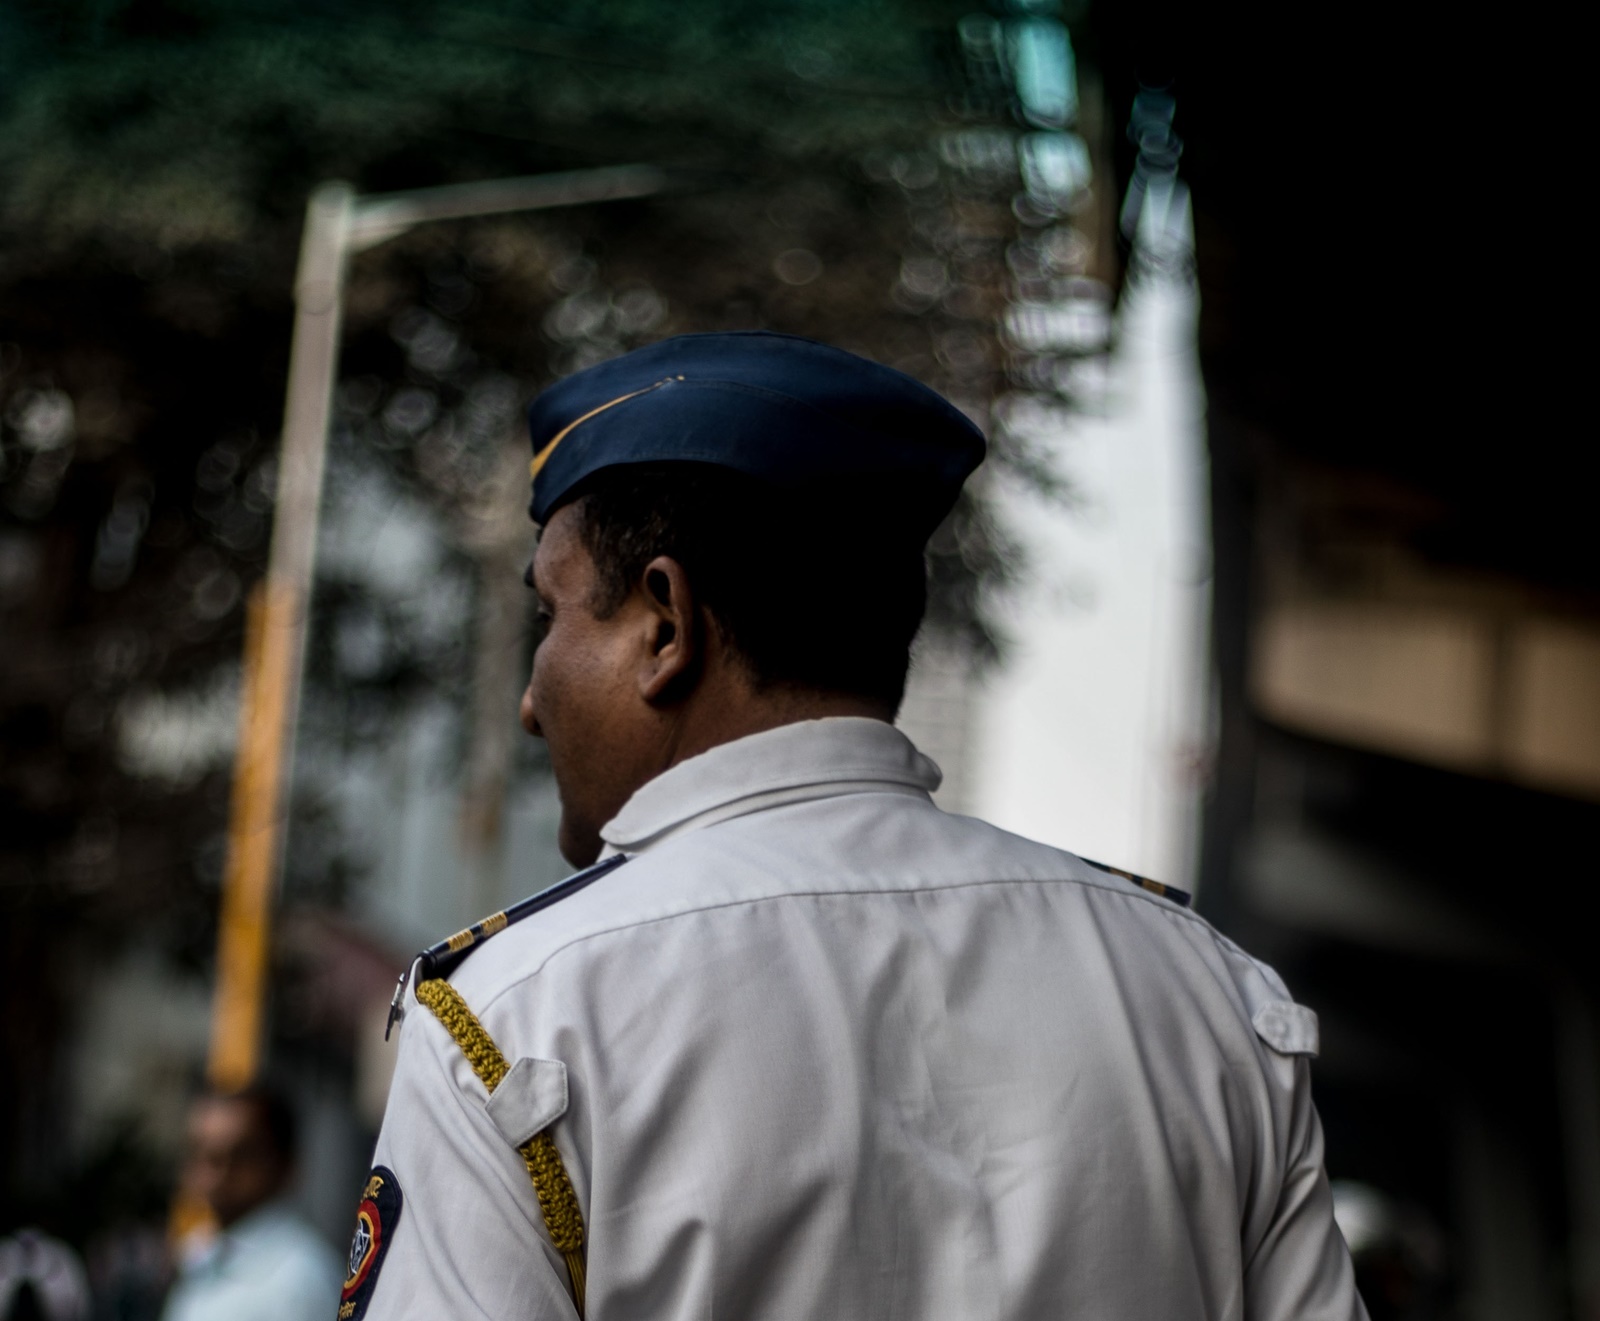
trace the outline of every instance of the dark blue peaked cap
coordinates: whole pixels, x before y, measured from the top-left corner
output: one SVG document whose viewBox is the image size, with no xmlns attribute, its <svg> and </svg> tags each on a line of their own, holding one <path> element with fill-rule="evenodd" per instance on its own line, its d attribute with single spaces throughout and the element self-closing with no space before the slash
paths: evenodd
<svg viewBox="0 0 1600 1321">
<path fill-rule="evenodd" d="M 530 406 L 533 491 L 530 515 L 543 524 L 586 477 L 617 465 L 681 461 L 719 465 L 780 486 L 841 490 L 872 489 L 895 503 L 893 512 L 926 535 L 951 508 L 963 482 L 984 457 L 985 441 L 975 425 L 936 392 L 900 372 L 812 340 L 764 332 L 692 334 L 670 338 L 574 374 L 544 391 Z"/>
</svg>

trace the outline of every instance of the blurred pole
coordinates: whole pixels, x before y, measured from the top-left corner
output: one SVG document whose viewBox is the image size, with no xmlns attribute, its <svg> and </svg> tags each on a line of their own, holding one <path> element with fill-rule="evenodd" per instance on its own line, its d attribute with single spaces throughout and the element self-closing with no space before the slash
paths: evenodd
<svg viewBox="0 0 1600 1321">
<path fill-rule="evenodd" d="M 667 173 L 657 166 L 625 165 L 578 171 L 443 186 L 400 193 L 373 195 L 362 199 L 351 219 L 348 246 L 352 253 L 363 250 L 425 222 L 555 208 L 651 195 L 664 190 L 670 184 Z"/>
<path fill-rule="evenodd" d="M 670 187 L 669 175 L 654 166 L 626 166 L 484 182 L 376 196 L 359 203 L 350 185 L 333 181 L 316 189 L 309 201 L 294 291 L 296 307 L 273 531 L 267 574 L 249 602 L 239 733 L 218 938 L 216 986 L 207 1074 L 212 1086 L 225 1090 L 243 1087 L 256 1077 L 261 1057 L 272 905 L 279 870 L 309 611 L 331 397 L 336 375 L 346 257 L 428 221 L 549 208 L 652 195 Z"/>
<path fill-rule="evenodd" d="M 240 722 L 217 953 L 217 975 L 208 1070 L 210 1084 L 225 1091 L 244 1087 L 259 1070 L 271 913 L 285 806 L 284 783 L 290 765 L 304 651 L 329 413 L 336 366 L 347 236 L 355 196 L 347 184 L 331 183 L 318 188 L 309 201 L 294 292 L 296 307 L 269 566 L 250 601 Z"/>
</svg>

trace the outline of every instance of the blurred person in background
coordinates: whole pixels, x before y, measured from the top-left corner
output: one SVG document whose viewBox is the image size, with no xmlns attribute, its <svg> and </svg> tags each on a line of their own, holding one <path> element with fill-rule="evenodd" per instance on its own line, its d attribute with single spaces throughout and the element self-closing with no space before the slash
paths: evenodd
<svg viewBox="0 0 1600 1321">
<path fill-rule="evenodd" d="M 74 1249 L 61 1241 L 26 1228 L 0 1241 L 0 1321 L 88 1321 L 92 1299 L 84 1269 Z"/>
<path fill-rule="evenodd" d="M 163 1321 L 290 1321 L 333 1316 L 342 1276 L 333 1250 L 286 1205 L 284 1198 L 296 1165 L 296 1127 L 291 1104 L 273 1088 L 258 1084 L 237 1093 L 201 1096 L 190 1109 L 184 1190 L 204 1203 L 215 1218 L 216 1231 L 182 1251 L 181 1274 L 163 1313 Z"/>
</svg>

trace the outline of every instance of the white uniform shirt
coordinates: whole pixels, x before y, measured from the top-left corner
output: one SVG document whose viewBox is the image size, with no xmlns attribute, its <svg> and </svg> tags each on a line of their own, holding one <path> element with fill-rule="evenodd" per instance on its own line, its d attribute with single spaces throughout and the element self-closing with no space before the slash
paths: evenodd
<svg viewBox="0 0 1600 1321">
<path fill-rule="evenodd" d="M 1067 855 L 934 806 L 939 771 L 887 723 L 842 718 L 791 725 L 715 748 L 644 785 L 602 834 L 631 860 L 571 897 L 488 940 L 449 978 L 515 1067 L 492 1101 L 443 1026 L 409 995 L 392 1094 L 375 1157 L 403 1186 L 404 1205 L 371 1299 L 370 1318 L 572 1318 L 564 1265 L 549 1242 L 517 1145 L 550 1120 L 587 1220 L 588 1318 L 967 1321 L 1057 1317 L 1126 1321 L 1240 1318 L 1344 1321 L 1365 1316 L 1333 1214 L 1308 1076 L 1316 1023 L 1273 974 L 1184 908 Z"/>
<path fill-rule="evenodd" d="M 167 1300 L 162 1321 L 315 1321 L 327 1321 L 335 1315 L 342 1276 L 337 1255 L 319 1235 L 280 1203 L 270 1203 L 245 1216 L 218 1235 L 186 1268 Z"/>
</svg>

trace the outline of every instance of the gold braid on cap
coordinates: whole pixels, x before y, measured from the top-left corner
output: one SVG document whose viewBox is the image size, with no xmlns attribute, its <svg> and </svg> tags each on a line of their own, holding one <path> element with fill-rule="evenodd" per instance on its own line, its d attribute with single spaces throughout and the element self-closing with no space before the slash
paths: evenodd
<svg viewBox="0 0 1600 1321">
<path fill-rule="evenodd" d="M 585 1286 L 584 1225 L 576 1193 L 548 1129 L 534 1135 L 518 1149 L 526 1165 L 550 1239 L 567 1262 L 575 1305 L 580 1318 L 584 1313 Z M 504 1056 L 455 988 L 441 977 L 422 981 L 416 988 L 416 999 L 430 1009 L 449 1033 L 491 1095 L 510 1070 Z"/>
</svg>

